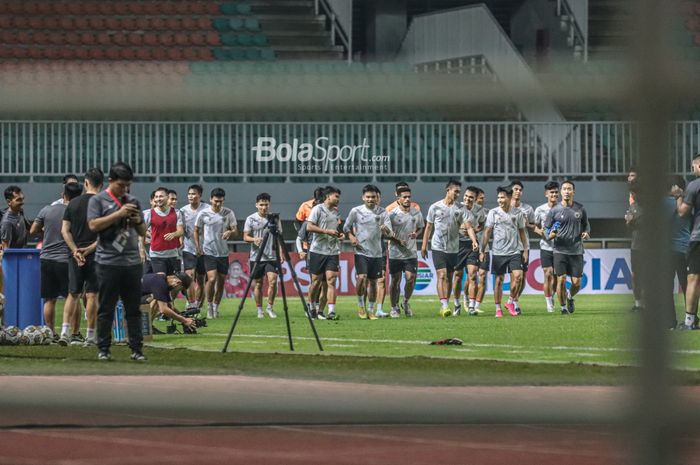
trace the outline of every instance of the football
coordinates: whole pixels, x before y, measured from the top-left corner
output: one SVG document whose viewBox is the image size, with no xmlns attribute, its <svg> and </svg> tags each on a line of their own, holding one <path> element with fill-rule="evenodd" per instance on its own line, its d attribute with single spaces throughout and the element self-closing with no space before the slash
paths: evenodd
<svg viewBox="0 0 700 465">
<path fill-rule="evenodd" d="M 23 330 L 22 333 L 21 343 L 28 345 L 39 345 L 43 344 L 44 336 L 41 332 L 39 328 L 33 325 L 30 325 Z"/>
<path fill-rule="evenodd" d="M 15 345 L 19 344 L 21 336 L 21 330 L 14 326 L 9 326 L 5 328 L 5 344 L 10 345 Z"/>
</svg>

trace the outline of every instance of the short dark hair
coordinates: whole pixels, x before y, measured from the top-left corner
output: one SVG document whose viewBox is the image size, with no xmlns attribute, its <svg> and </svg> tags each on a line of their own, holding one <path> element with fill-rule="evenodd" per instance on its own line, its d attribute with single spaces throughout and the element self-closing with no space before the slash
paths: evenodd
<svg viewBox="0 0 700 465">
<path fill-rule="evenodd" d="M 127 181 L 133 181 L 134 175 L 132 168 L 126 163 L 121 161 L 118 161 L 111 166 L 108 176 L 108 179 L 114 181 L 120 180 Z"/>
<path fill-rule="evenodd" d="M 153 191 L 152 191 L 150 195 L 150 200 L 153 200 L 157 191 L 159 190 L 157 189 Z"/>
<path fill-rule="evenodd" d="M 215 188 L 211 191 L 210 198 L 219 197 L 224 197 L 225 199 L 226 194 L 224 189 L 220 188 Z"/>
<path fill-rule="evenodd" d="M 189 190 L 193 190 L 197 191 L 200 196 L 202 195 L 203 191 L 203 189 L 201 185 L 197 184 L 193 184 L 188 187 L 188 193 L 189 191 Z"/>
<path fill-rule="evenodd" d="M 510 186 L 511 188 L 515 186 L 518 186 L 522 189 L 520 190 L 524 190 L 524 186 L 522 182 L 518 179 L 515 179 L 511 181 Z"/>
<path fill-rule="evenodd" d="M 456 186 L 460 188 L 461 190 L 462 184 L 460 181 L 453 179 L 452 179 L 448 181 L 445 187 L 446 190 L 451 188 L 452 186 Z"/>
<path fill-rule="evenodd" d="M 398 188 L 397 187 L 396 195 L 399 196 L 404 193 L 406 192 L 411 193 L 411 189 L 407 186 L 403 186 Z"/>
<path fill-rule="evenodd" d="M 337 187 L 329 185 L 325 187 L 324 192 L 324 199 L 330 195 L 331 194 L 336 194 L 341 195 L 341 191 Z"/>
<path fill-rule="evenodd" d="M 184 272 L 180 271 L 176 271 L 172 274 L 176 277 L 181 281 L 183 290 L 187 290 L 190 286 L 192 283 L 192 278 Z"/>
<path fill-rule="evenodd" d="M 167 189 L 167 191 L 166 191 L 168 196 L 175 194 L 173 195 L 177 196 L 178 195 L 176 191 L 172 189 Z"/>
<path fill-rule="evenodd" d="M 90 186 L 94 188 L 98 188 L 102 186 L 104 182 L 104 174 L 100 168 L 95 167 L 88 169 L 84 176 Z"/>
<path fill-rule="evenodd" d="M 635 165 L 629 166 L 628 173 L 632 173 L 633 172 L 638 173 L 638 171 Z M 700 156 L 700 154 L 699 154 L 694 158 L 696 158 Z"/>
<path fill-rule="evenodd" d="M 69 201 L 77 197 L 82 194 L 82 186 L 77 183 L 68 182 L 70 183 L 64 184 L 63 195 L 68 198 Z"/>
<path fill-rule="evenodd" d="M 323 202 L 325 198 L 325 187 L 321 186 L 317 186 L 319 187 L 316 187 L 313 193 L 313 202 L 314 204 L 318 204 Z"/>
<path fill-rule="evenodd" d="M 560 186 L 558 182 L 554 181 L 549 181 L 551 182 L 546 183 L 544 187 L 545 191 L 554 190 L 554 189 L 558 190 Z"/>
<path fill-rule="evenodd" d="M 5 201 L 9 201 L 15 198 L 15 194 L 19 194 L 23 192 L 22 191 L 20 187 L 16 185 L 10 185 L 5 189 L 4 193 Z"/>
<path fill-rule="evenodd" d="M 497 195 L 500 193 L 505 193 L 507 197 L 512 197 L 513 191 L 511 186 L 498 186 L 496 190 Z"/>
<path fill-rule="evenodd" d="M 561 182 L 560 187 L 563 187 L 564 184 L 570 184 L 574 189 L 575 191 L 575 185 L 573 181 L 569 180 L 565 180 Z"/>
<path fill-rule="evenodd" d="M 155 189 L 153 193 L 160 192 L 160 191 L 165 192 L 166 196 L 168 193 L 168 188 L 161 186 Z"/>
<path fill-rule="evenodd" d="M 669 176 L 668 185 L 669 189 L 675 185 L 676 185 L 682 189 L 685 190 L 686 186 L 686 182 L 684 178 L 682 176 L 678 175 L 671 175 L 673 176 Z"/>
<path fill-rule="evenodd" d="M 480 189 L 478 187 L 471 185 L 467 187 L 466 190 L 467 191 L 473 192 L 473 193 L 478 195 Z"/>
<path fill-rule="evenodd" d="M 259 194 L 258 194 L 256 198 L 256 203 L 262 200 L 270 202 L 271 201 L 271 197 L 269 193 L 264 192 Z"/>
<path fill-rule="evenodd" d="M 476 187 L 477 191 L 477 196 L 483 194 L 485 194 L 485 191 L 482 189 L 478 187 Z"/>
<path fill-rule="evenodd" d="M 64 185 L 70 183 L 70 182 L 74 182 L 77 183 L 78 181 L 78 177 L 74 174 L 65 174 L 62 181 Z"/>
<path fill-rule="evenodd" d="M 370 184 L 368 184 L 363 187 L 362 192 L 363 196 L 366 193 L 370 192 L 375 193 L 379 195 L 381 192 L 377 186 Z"/>
<path fill-rule="evenodd" d="M 409 187 L 409 185 L 408 183 L 404 181 L 400 181 L 395 184 L 395 191 L 398 194 L 400 188 L 405 187 Z"/>
</svg>

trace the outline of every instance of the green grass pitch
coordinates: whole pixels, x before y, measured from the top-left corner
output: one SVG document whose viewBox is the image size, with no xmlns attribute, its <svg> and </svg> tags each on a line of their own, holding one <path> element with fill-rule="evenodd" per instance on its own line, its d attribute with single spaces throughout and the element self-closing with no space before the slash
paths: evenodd
<svg viewBox="0 0 700 465">
<path fill-rule="evenodd" d="M 295 351 L 290 352 L 281 301 L 276 302 L 277 319 L 258 319 L 252 299 L 247 301 L 227 354 L 220 353 L 239 303 L 237 299 L 224 300 L 220 319 L 212 320 L 195 335 L 156 335 L 145 349 L 149 362 L 140 366 L 127 362 L 127 348 L 114 348 L 115 362 L 97 363 L 95 350 L 78 347 L 0 347 L 0 373 L 9 374 L 132 374 L 221 374 L 234 373 L 312 378 L 431 384 L 575 384 L 624 382 L 638 362 L 635 346 L 639 315 L 630 313 L 630 296 L 611 295 L 607 296 L 578 296 L 574 315 L 547 314 L 542 296 L 522 297 L 523 316 L 496 319 L 490 295 L 482 307 L 482 315 L 440 318 L 438 299 L 420 296 L 412 300 L 414 318 L 384 319 L 372 321 L 356 318 L 355 298 L 340 298 L 337 305 L 338 321 L 314 321 L 325 351 L 319 352 L 309 325 L 296 298 L 290 300 L 291 326 Z M 668 331 L 673 352 L 673 363 L 686 382 L 694 383 L 700 379 L 700 332 Z M 460 346 L 432 346 L 429 342 L 445 338 L 461 338 L 465 343 Z M 155 325 L 163 331 L 168 323 L 156 321 Z M 676 309 L 682 315 L 680 299 Z"/>
</svg>

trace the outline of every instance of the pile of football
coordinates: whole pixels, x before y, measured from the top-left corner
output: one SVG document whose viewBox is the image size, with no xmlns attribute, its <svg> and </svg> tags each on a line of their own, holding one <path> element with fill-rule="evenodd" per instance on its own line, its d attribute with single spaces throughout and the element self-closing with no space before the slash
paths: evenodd
<svg viewBox="0 0 700 465">
<path fill-rule="evenodd" d="M 0 329 L 0 345 L 43 345 L 50 344 L 53 338 L 53 331 L 47 326 L 38 326 L 30 325 L 22 330 L 15 326 L 8 326 Z"/>
</svg>

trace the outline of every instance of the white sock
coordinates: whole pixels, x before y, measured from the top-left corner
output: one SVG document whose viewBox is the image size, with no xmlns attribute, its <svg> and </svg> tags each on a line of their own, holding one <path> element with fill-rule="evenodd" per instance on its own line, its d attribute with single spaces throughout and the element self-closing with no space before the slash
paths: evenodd
<svg viewBox="0 0 700 465">
<path fill-rule="evenodd" d="M 269 302 L 267 304 L 267 309 L 268 309 L 272 310 L 273 308 L 273 304 Z"/>
<path fill-rule="evenodd" d="M 213 303 L 212 306 L 214 312 L 217 312 L 218 310 L 219 304 L 215 303 Z"/>
<path fill-rule="evenodd" d="M 358 296 L 358 305 L 360 308 L 364 308 L 365 306 L 364 296 Z"/>
<path fill-rule="evenodd" d="M 91 340 L 95 338 L 95 334 L 96 330 L 93 328 L 88 328 L 87 331 L 86 339 Z"/>
<path fill-rule="evenodd" d="M 460 303 L 459 298 L 454 298 L 454 303 L 455 307 L 459 307 L 460 305 Z"/>
<path fill-rule="evenodd" d="M 640 300 L 636 300 L 635 298 L 635 303 L 635 307 L 641 307 L 642 305 Z"/>
<path fill-rule="evenodd" d="M 61 329 L 61 333 L 60 335 L 61 337 L 66 336 L 66 337 L 70 335 L 71 328 L 71 324 L 67 323 L 63 323 Z"/>
<path fill-rule="evenodd" d="M 695 322 L 695 315 L 687 313 L 685 315 L 685 320 L 684 324 L 687 326 L 693 326 Z"/>
<path fill-rule="evenodd" d="M 335 304 L 328 304 L 329 313 L 334 313 L 335 309 Z"/>
<path fill-rule="evenodd" d="M 469 307 L 475 307 L 475 301 L 476 303 L 475 299 L 471 299 L 470 297 L 469 302 Z"/>
<path fill-rule="evenodd" d="M 257 308 L 256 306 L 257 310 L 259 313 L 262 312 L 263 309 L 262 306 L 257 306 Z"/>
<path fill-rule="evenodd" d="M 374 312 L 375 304 L 374 302 L 369 302 L 368 305 L 368 311 L 370 312 Z"/>
<path fill-rule="evenodd" d="M 449 307 L 448 299 L 440 299 L 441 307 L 442 308 L 444 309 Z"/>
<path fill-rule="evenodd" d="M 481 301 L 476 301 L 475 304 L 475 309 L 480 309 Z"/>
<path fill-rule="evenodd" d="M 515 308 L 520 308 L 519 305 L 519 301 L 517 300 L 513 300 L 513 305 L 514 303 Z"/>
<path fill-rule="evenodd" d="M 318 311 L 320 307 L 320 303 L 318 302 L 314 302 L 312 305 L 314 310 Z"/>
<path fill-rule="evenodd" d="M 513 301 L 512 297 L 509 297 L 508 300 L 508 304 L 512 304 L 513 302 Z"/>
<path fill-rule="evenodd" d="M 561 310 L 566 311 L 567 309 L 566 305 L 561 305 Z"/>
<path fill-rule="evenodd" d="M 392 312 L 398 312 L 399 310 L 397 306 L 392 306 L 391 308 Z"/>
<path fill-rule="evenodd" d="M 208 309 L 213 309 L 213 305 L 214 306 L 213 302 L 208 302 Z"/>
<path fill-rule="evenodd" d="M 499 310 L 501 310 L 501 305 L 500 303 L 495 305 L 496 307 L 497 312 Z"/>
<path fill-rule="evenodd" d="M 553 297 L 551 296 L 545 296 L 546 303 L 548 308 L 553 308 L 554 306 L 553 301 Z"/>
<path fill-rule="evenodd" d="M 382 304 L 381 302 L 376 304 L 377 310 L 377 311 L 382 312 L 383 310 L 383 302 Z"/>
<path fill-rule="evenodd" d="M 570 292 L 567 288 L 567 294 L 566 292 L 567 299 L 572 299 L 572 297 Z"/>
</svg>

